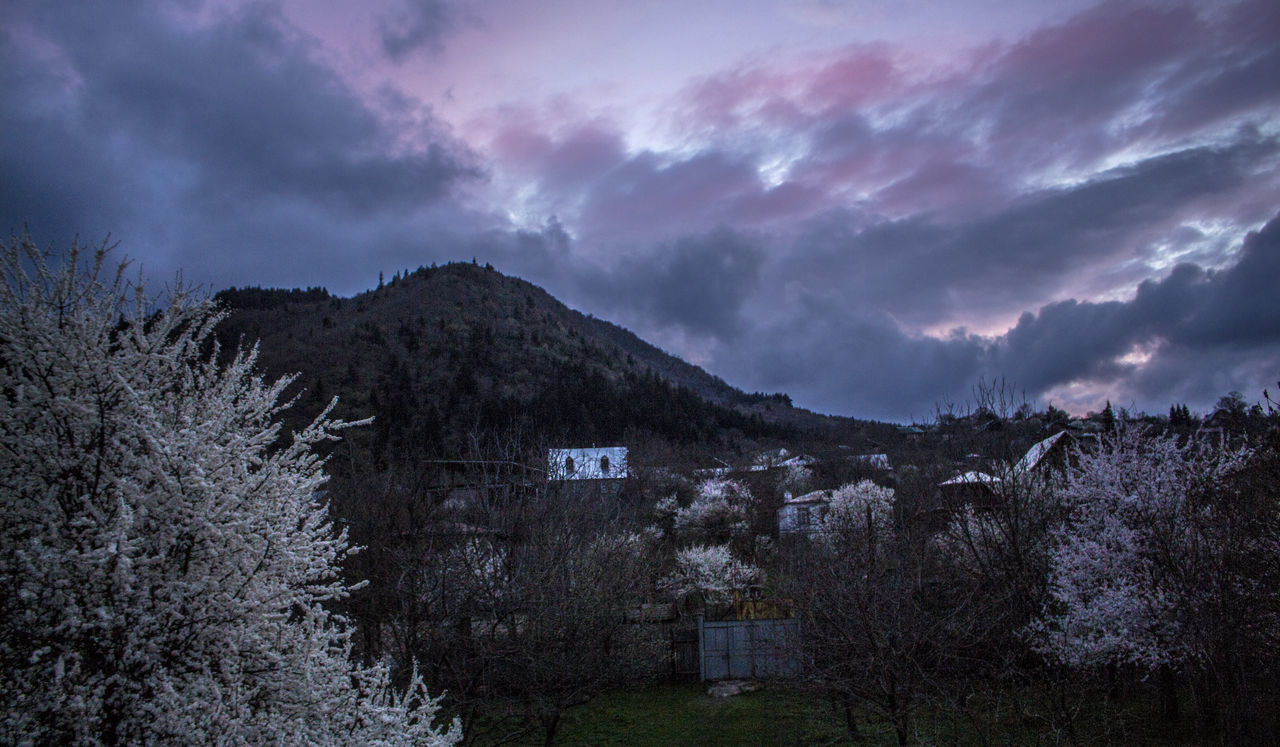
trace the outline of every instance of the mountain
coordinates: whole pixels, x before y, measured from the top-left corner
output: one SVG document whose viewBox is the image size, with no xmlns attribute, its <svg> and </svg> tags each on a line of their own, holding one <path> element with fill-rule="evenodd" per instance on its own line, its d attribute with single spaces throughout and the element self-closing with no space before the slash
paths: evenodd
<svg viewBox="0 0 1280 747">
<path fill-rule="evenodd" d="M 786 395 L 745 394 L 699 368 L 666 353 L 614 324 L 572 310 L 532 283 L 474 264 L 455 263 L 409 272 L 354 298 L 338 298 L 321 288 L 293 289 L 230 288 L 214 296 L 229 313 L 217 330 L 224 349 L 259 340 L 261 366 L 270 377 L 298 372 L 291 426 L 314 413 L 335 394 L 341 398 L 337 414 L 351 419 L 375 415 L 371 447 L 378 456 L 407 450 L 440 456 L 460 454 L 471 434 L 516 428 L 562 443 L 587 444 L 651 438 L 675 444 L 739 450 L 767 441 L 787 440 L 850 428 L 854 421 L 823 416 L 792 407 Z"/>
</svg>

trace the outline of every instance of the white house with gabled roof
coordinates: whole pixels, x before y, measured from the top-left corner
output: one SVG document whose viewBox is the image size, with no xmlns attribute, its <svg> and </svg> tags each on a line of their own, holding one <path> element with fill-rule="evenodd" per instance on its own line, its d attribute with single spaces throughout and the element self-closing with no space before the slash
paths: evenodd
<svg viewBox="0 0 1280 747">
<path fill-rule="evenodd" d="M 555 481 L 620 480 L 629 477 L 628 458 L 628 451 L 626 447 L 615 446 L 611 447 L 563 448 L 548 450 L 548 479 Z"/>
</svg>

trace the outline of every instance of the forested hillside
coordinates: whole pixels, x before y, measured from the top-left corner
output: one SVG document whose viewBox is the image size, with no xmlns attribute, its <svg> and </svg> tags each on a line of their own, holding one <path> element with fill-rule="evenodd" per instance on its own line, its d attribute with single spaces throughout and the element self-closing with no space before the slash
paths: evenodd
<svg viewBox="0 0 1280 747">
<path fill-rule="evenodd" d="M 572 311 L 537 286 L 478 265 L 457 263 L 398 274 L 377 289 L 352 298 L 332 297 L 325 290 L 226 289 L 215 297 L 230 313 L 217 332 L 224 349 L 259 341 L 262 367 L 268 375 L 300 374 L 294 389 L 302 397 L 292 416 L 301 419 L 338 394 L 340 417 L 376 417 L 368 436 L 376 459 L 385 460 L 389 451 L 411 451 L 445 457 L 461 452 L 470 434 L 513 429 L 568 443 L 599 443 L 654 438 L 674 444 L 738 450 L 756 442 L 849 426 L 850 420 L 829 418 L 793 408 L 785 395 L 744 394 L 698 368 L 665 353 L 616 325 Z"/>
</svg>

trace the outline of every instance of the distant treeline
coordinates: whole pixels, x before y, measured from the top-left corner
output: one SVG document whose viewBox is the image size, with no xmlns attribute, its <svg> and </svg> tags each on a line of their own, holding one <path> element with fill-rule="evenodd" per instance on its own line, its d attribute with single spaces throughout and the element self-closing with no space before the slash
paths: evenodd
<svg viewBox="0 0 1280 747">
<path fill-rule="evenodd" d="M 304 289 L 261 288 L 256 286 L 240 288 L 233 287 L 222 290 L 215 294 L 213 299 L 225 308 L 234 309 L 270 310 L 280 308 L 288 304 L 311 303 L 326 301 L 332 297 L 325 287 L 311 287 Z"/>
</svg>

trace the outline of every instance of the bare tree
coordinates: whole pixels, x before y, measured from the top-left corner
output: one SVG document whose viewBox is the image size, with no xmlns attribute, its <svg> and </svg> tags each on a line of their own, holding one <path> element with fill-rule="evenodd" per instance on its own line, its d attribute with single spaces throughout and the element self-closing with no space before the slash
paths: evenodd
<svg viewBox="0 0 1280 747">
<path fill-rule="evenodd" d="M 928 544 L 914 543 L 896 527 L 890 506 L 892 492 L 867 483 L 861 491 L 850 491 L 850 499 L 829 514 L 816 540 L 793 547 L 784 583 L 802 615 L 802 643 L 807 681 L 845 706 L 848 729 L 856 735 L 856 711 L 866 706 L 892 722 L 899 744 L 910 740 L 913 715 L 924 698 L 937 691 L 938 683 L 963 663 L 982 617 L 973 613 L 975 598 L 964 589 L 941 582 L 935 554 Z"/>
<path fill-rule="evenodd" d="M 447 703 L 467 721 L 467 738 L 495 742 L 524 737 L 537 729 L 549 741 L 557 734 L 563 712 L 610 688 L 643 679 L 663 662 L 654 627 L 638 624 L 630 613 L 651 594 L 656 574 L 649 540 L 636 530 L 628 507 L 592 491 L 581 491 L 567 483 L 548 480 L 536 461 L 547 453 L 538 440 L 507 435 L 498 437 L 473 436 L 471 453 L 436 465 L 446 476 L 427 474 L 415 488 L 407 471 L 386 482 L 365 479 L 365 488 L 376 501 L 364 517 L 379 561 L 364 568 L 392 592 L 367 601 L 380 653 L 392 656 L 404 672 L 415 659 L 430 676 L 430 686 L 447 692 Z M 415 510 L 393 504 L 414 499 L 425 505 Z M 376 509 L 378 501 L 394 505 Z"/>
</svg>

